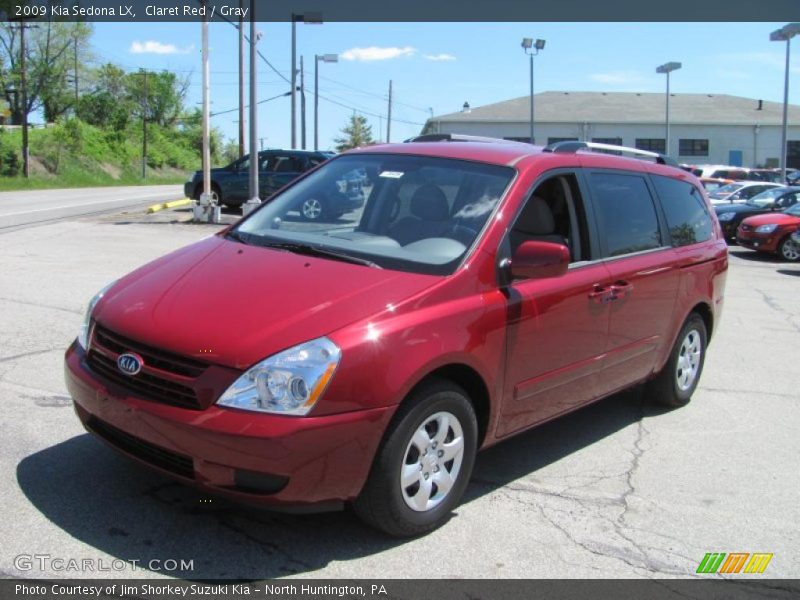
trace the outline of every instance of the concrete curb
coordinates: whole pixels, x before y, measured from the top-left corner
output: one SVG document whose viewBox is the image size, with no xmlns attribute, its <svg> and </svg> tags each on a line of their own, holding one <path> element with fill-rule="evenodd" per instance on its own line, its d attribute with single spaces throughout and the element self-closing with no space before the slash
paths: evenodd
<svg viewBox="0 0 800 600">
<path fill-rule="evenodd" d="M 192 203 L 192 199 L 185 198 L 184 199 L 167 202 L 153 205 L 147 208 L 146 213 L 151 214 L 157 212 L 161 210 L 170 209 L 183 206 L 186 206 Z"/>
</svg>

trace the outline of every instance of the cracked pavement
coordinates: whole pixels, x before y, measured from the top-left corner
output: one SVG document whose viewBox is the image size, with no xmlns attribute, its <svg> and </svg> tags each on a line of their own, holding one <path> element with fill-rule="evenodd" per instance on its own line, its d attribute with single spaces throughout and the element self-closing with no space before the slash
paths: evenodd
<svg viewBox="0 0 800 600">
<path fill-rule="evenodd" d="M 800 344 L 799 265 L 788 265 L 733 246 L 723 318 L 713 338 L 700 386 L 690 406 L 669 412 L 651 406 L 641 389 L 630 390 L 518 436 L 481 454 L 462 504 L 443 528 L 421 539 L 396 541 L 364 528 L 350 512 L 302 516 L 269 513 L 210 498 L 130 463 L 84 432 L 73 413 L 62 375 L 62 354 L 78 331 L 86 301 L 103 285 L 144 262 L 212 233 L 214 227 L 186 225 L 164 215 L 161 221 L 139 222 L 128 215 L 66 221 L 0 235 L 0 395 L 4 408 L 0 422 L 3 445 L 0 489 L 4 537 L 0 566 L 4 576 L 51 577 L 158 577 L 259 579 L 281 577 L 358 578 L 652 578 L 691 577 L 706 552 L 773 552 L 767 573 L 771 577 L 800 577 L 798 491 Z M 24 570 L 13 560 L 20 554 L 124 562 L 122 570 L 65 573 L 51 568 Z M 166 573 L 148 564 L 169 559 L 193 561 L 193 569 Z"/>
</svg>

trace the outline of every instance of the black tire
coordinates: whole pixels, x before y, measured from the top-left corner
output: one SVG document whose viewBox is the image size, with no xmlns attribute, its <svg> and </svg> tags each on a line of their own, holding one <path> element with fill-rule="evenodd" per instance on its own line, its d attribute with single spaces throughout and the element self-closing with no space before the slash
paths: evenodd
<svg viewBox="0 0 800 600">
<path fill-rule="evenodd" d="M 703 369 L 707 346 L 707 332 L 704 320 L 699 314 L 693 312 L 688 317 L 678 336 L 665 366 L 654 379 L 649 382 L 647 389 L 647 396 L 658 405 L 674 408 L 682 407 L 688 404 L 699 382 Z M 699 355 L 695 355 L 692 351 L 695 347 L 699 348 Z M 693 376 L 689 375 L 694 372 Z"/>
<path fill-rule="evenodd" d="M 791 239 L 791 234 L 785 237 L 780 243 L 778 247 L 778 255 L 783 261 L 790 262 L 796 262 L 800 261 L 800 245 L 794 243 Z"/>
<path fill-rule="evenodd" d="M 429 532 L 443 524 L 457 505 L 468 483 L 474 464 L 477 442 L 477 422 L 474 409 L 463 389 L 447 380 L 435 379 L 420 386 L 406 399 L 397 411 L 378 451 L 365 486 L 353 505 L 356 514 L 368 525 L 396 537 L 410 537 Z M 417 452 L 418 458 L 409 460 L 416 447 L 413 436 L 427 424 L 436 426 L 440 423 L 433 418 L 438 415 L 447 415 L 448 426 L 441 439 L 445 440 L 439 448 L 428 455 Z M 404 488 L 401 482 L 401 469 L 419 466 L 419 482 L 431 480 L 427 488 L 432 490 L 428 502 L 439 502 L 425 510 L 410 508 L 409 491 L 414 494 L 414 484 Z M 457 436 L 463 440 L 463 451 L 460 456 L 436 466 L 430 465 L 444 455 L 445 442 L 451 444 Z M 451 488 L 437 501 L 436 496 L 440 493 L 436 481 L 438 477 L 448 477 L 452 471 L 457 471 Z M 435 438 L 440 437 L 437 429 L 426 429 L 431 448 L 436 448 Z M 454 417 L 463 435 L 455 436 L 456 426 L 449 418 Z M 417 484 L 416 495 L 422 492 Z"/>
</svg>

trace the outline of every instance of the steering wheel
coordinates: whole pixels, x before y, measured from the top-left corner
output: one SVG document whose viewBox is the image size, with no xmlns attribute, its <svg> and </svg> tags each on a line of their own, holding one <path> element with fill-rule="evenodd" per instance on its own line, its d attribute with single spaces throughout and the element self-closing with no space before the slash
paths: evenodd
<svg viewBox="0 0 800 600">
<path fill-rule="evenodd" d="M 471 245 L 478 235 L 478 231 L 470 227 L 458 224 L 455 224 L 450 227 L 444 236 L 458 241 L 468 247 Z"/>
</svg>

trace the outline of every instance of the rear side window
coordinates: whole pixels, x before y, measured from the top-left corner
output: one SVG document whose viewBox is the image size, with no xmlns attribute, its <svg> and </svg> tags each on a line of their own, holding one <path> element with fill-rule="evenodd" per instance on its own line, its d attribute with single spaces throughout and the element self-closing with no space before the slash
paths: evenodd
<svg viewBox="0 0 800 600">
<path fill-rule="evenodd" d="M 662 246 L 657 216 L 651 195 L 644 178 L 637 175 L 629 175 L 602 173 L 592 173 L 590 178 L 594 207 L 600 229 L 605 242 L 606 256 L 611 257 L 653 249 Z"/>
<path fill-rule="evenodd" d="M 656 190 L 663 207 L 673 246 L 683 246 L 706 241 L 712 237 L 712 222 L 700 193 L 694 186 L 686 182 L 656 175 L 652 177 Z"/>
</svg>

